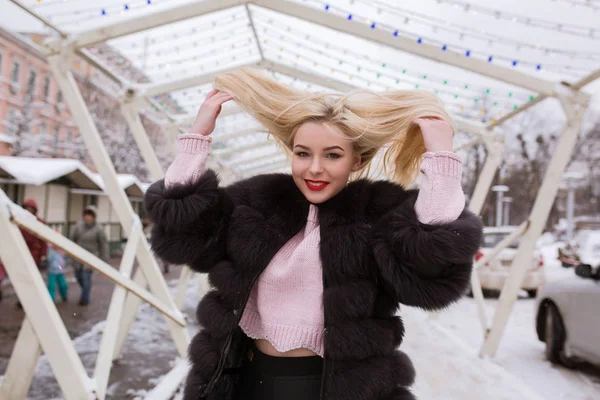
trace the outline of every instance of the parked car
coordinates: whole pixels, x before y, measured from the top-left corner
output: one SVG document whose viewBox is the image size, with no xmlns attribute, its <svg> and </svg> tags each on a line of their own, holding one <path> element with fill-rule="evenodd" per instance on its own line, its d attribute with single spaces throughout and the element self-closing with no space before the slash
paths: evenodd
<svg viewBox="0 0 600 400">
<path fill-rule="evenodd" d="M 502 250 L 491 260 L 480 267 L 477 271 L 482 288 L 488 290 L 497 291 L 501 291 L 510 273 L 510 269 L 518 247 L 521 240 L 517 239 L 506 248 Z M 529 297 L 535 297 L 538 289 L 545 282 L 544 261 L 540 252 L 535 251 L 522 284 L 522 288 L 527 291 Z M 503 226 L 499 227 L 485 227 L 483 231 L 483 245 L 476 257 L 476 262 L 491 252 L 495 246 L 499 243 L 507 236 L 515 231 L 519 227 L 511 226 Z"/>
<path fill-rule="evenodd" d="M 575 268 L 575 276 L 565 279 L 548 282 L 540 290 L 536 299 L 536 329 L 539 340 L 546 343 L 545 353 L 548 360 L 554 363 L 561 363 L 567 366 L 572 367 L 574 361 L 585 361 L 600 366 L 600 342 L 598 332 L 600 332 L 600 314 L 598 306 L 600 302 L 600 265 L 581 264 Z"/>
<path fill-rule="evenodd" d="M 575 240 L 577 244 L 579 259 L 580 263 L 595 266 L 600 265 L 600 230 L 581 230 L 576 234 Z"/>
</svg>

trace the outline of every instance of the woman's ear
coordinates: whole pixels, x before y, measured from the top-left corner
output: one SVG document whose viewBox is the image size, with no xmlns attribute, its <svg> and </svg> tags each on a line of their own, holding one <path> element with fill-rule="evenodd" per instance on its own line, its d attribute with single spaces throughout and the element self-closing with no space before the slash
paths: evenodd
<svg viewBox="0 0 600 400">
<path fill-rule="evenodd" d="M 361 165 L 362 158 L 360 154 L 358 154 L 354 156 L 354 158 L 351 170 L 353 172 L 355 172 L 359 170 Z"/>
</svg>

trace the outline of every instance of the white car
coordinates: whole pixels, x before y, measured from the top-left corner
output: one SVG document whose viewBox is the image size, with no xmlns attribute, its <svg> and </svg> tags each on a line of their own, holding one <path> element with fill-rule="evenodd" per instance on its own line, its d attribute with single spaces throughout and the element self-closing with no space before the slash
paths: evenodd
<svg viewBox="0 0 600 400">
<path fill-rule="evenodd" d="M 517 239 L 488 262 L 481 266 L 477 271 L 482 288 L 493 291 L 501 291 L 510 273 L 510 269 L 518 247 L 520 240 Z M 545 283 L 544 262 L 542 255 L 536 251 L 533 256 L 522 284 L 522 289 L 526 290 L 530 297 L 535 297 L 539 287 Z M 476 261 L 482 258 L 491 252 L 495 246 L 499 243 L 507 236 L 515 231 L 519 227 L 511 226 L 502 226 L 498 227 L 484 227 L 483 232 L 483 245 L 476 257 Z"/>
<path fill-rule="evenodd" d="M 545 342 L 547 359 L 554 363 L 561 363 L 569 367 L 574 366 L 576 361 L 585 361 L 600 366 L 600 344 L 598 340 L 600 329 L 600 314 L 597 309 L 600 302 L 600 265 L 581 264 L 574 269 L 574 275 L 568 278 L 549 282 L 540 289 L 536 301 L 536 330 L 540 341 Z M 597 247 L 600 248 L 600 242 L 595 242 Z"/>
</svg>

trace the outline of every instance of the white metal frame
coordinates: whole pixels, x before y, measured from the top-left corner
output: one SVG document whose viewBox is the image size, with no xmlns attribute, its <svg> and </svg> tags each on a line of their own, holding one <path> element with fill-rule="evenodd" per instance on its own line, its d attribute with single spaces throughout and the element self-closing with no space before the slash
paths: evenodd
<svg viewBox="0 0 600 400">
<path fill-rule="evenodd" d="M 72 75 L 68 70 L 70 57 L 74 50 L 86 55 L 84 47 L 129 34 L 241 5 L 258 6 L 423 57 L 457 67 L 534 91 L 539 94 L 534 100 L 485 127 L 459 121 L 459 128 L 477 137 L 471 144 L 483 141 L 488 151 L 488 156 L 470 201 L 469 208 L 479 214 L 501 159 L 504 145 L 502 140 L 491 134 L 492 130 L 519 113 L 525 111 L 549 97 L 555 97 L 560 100 L 567 117 L 567 122 L 529 217 L 517 232 L 524 235 L 490 327 L 483 306 L 483 298 L 477 276 L 473 274 L 472 283 L 485 340 L 481 349 L 481 355 L 494 355 L 496 351 L 515 301 L 536 239 L 540 234 L 558 189 L 559 179 L 570 157 L 590 97 L 578 89 L 600 77 L 599 69 L 571 87 L 530 76 L 516 70 L 492 64 L 451 51 L 441 52 L 437 47 L 400 36 L 395 37 L 383 30 L 373 30 L 364 24 L 286 0 L 225 0 L 217 2 L 196 2 L 153 14 L 151 18 L 145 16 L 80 33 L 70 37 L 65 35 L 46 44 L 52 69 L 82 132 L 88 148 L 98 150 L 91 153 L 101 173 L 124 228 L 130 235 L 137 236 L 137 221 L 116 180 L 116 175 L 79 93 Z M 151 96 L 207 83 L 224 70 L 180 80 L 135 86 L 122 98 L 122 110 L 154 178 L 162 177 L 163 172 L 139 119 L 140 98 L 152 102 Z M 129 264 L 134 251 L 143 266 L 134 274 L 134 282 L 143 287 L 147 282 L 160 299 L 172 310 L 176 310 L 175 304 L 181 304 L 189 270 L 183 269 L 176 303 L 169 297 L 147 243 L 143 237 L 137 240 L 140 246 L 128 245 L 121 271 L 126 278 L 131 272 Z M 119 328 L 111 327 L 116 332 L 116 340 L 106 345 L 116 358 L 139 303 L 138 297 L 130 295 L 125 301 L 123 291 L 115 291 L 113 303 L 124 304 L 123 311 L 112 311 L 113 319 L 120 319 L 124 322 Z M 262 67 L 340 91 L 349 91 L 355 86 L 264 59 L 257 64 L 252 63 L 248 65 Z M 192 122 L 193 116 L 171 118 L 171 124 L 166 127 L 171 148 L 175 148 L 175 138 L 178 127 Z M 269 145 L 274 142 L 264 141 L 248 146 L 242 146 L 215 152 L 217 158 L 238 152 Z M 246 169 L 254 173 L 278 170 L 286 166 L 280 161 Z M 186 334 L 169 325 L 181 355 L 183 344 L 189 341 Z M 22 329 L 23 338 L 32 337 L 37 322 L 32 319 Z M 171 373 L 181 378 L 184 369 L 178 364 Z M 83 377 L 73 390 L 87 391 Z M 163 382 L 152 395 L 157 397 L 169 383 Z M 27 358 L 37 358 L 35 345 Z M 101 383 L 105 382 L 105 369 L 100 369 Z M 224 137 L 237 137 L 242 132 L 236 132 Z M 102 361 L 111 358 L 102 353 Z M 499 252 L 504 242 L 494 250 Z M 260 42 L 254 31 L 260 49 Z"/>
<path fill-rule="evenodd" d="M 9 226 L 9 215 L 4 215 L 0 221 L 4 225 L 0 236 L 9 236 L 2 242 L 11 244 L 13 248 L 20 248 L 18 252 L 10 252 L 10 247 L 2 248 L 2 255 L 18 296 L 27 314 L 27 320 L 38 333 L 52 325 L 52 334 L 37 335 L 41 347 L 48 356 L 66 399 L 105 398 L 112 361 L 118 355 L 136 311 L 138 301 L 126 300 L 126 292 L 117 286 L 113 294 L 107 320 L 107 329 L 103 337 L 93 380 L 88 378 L 67 334 L 64 326 L 51 302 L 40 275 L 35 276 L 35 265 L 16 226 Z M 49 65 L 79 127 L 86 146 L 91 149 L 90 154 L 102 177 L 108 194 L 125 232 L 129 238 L 119 273 L 110 268 L 104 268 L 103 273 L 116 278 L 119 285 L 130 277 L 135 257 L 140 263 L 135 278 L 138 285 L 127 283 L 128 289 L 134 288 L 136 293 L 145 293 L 144 287 L 147 283 L 160 302 L 160 311 L 167 317 L 166 321 L 180 357 L 185 357 L 190 340 L 186 324 L 169 292 L 166 284 L 146 239 L 141 233 L 141 223 L 118 182 L 116 173 L 70 69 L 74 45 L 61 40 L 60 52 L 47 56 Z M 144 158 L 155 178 L 163 175 L 162 170 L 141 123 L 134 103 L 124 102 L 122 108 Z M 12 369 L 3 383 L 2 390 L 9 394 L 9 398 L 17 398 L 27 391 L 31 381 L 16 382 L 10 378 L 19 375 L 11 371 L 23 367 L 11 361 Z M 43 307 L 36 308 L 28 292 L 19 282 L 19 267 L 27 264 L 28 278 L 37 283 L 35 289 Z M 32 351 L 28 360 L 26 377 L 33 373 L 39 351 Z M 49 228 L 33 224 L 32 229 L 35 234 L 41 235 Z M 22 337 L 32 339 L 31 333 L 26 321 L 22 329 Z M 57 244 L 66 238 L 58 237 L 47 234 L 46 239 Z M 61 345 L 52 347 L 45 338 L 56 338 L 61 341 Z M 180 383 L 185 374 L 178 371 L 176 375 Z M 82 256 L 80 260 L 89 263 L 89 256 Z M 44 311 L 45 318 L 40 317 L 38 309 Z M 162 390 L 167 386 L 174 386 L 172 382 L 161 386 Z M 56 348 L 61 349 L 64 354 L 56 353 Z M 71 252 L 75 254 L 82 249 L 77 248 Z M 177 371 L 183 370 L 179 365 Z"/>
</svg>

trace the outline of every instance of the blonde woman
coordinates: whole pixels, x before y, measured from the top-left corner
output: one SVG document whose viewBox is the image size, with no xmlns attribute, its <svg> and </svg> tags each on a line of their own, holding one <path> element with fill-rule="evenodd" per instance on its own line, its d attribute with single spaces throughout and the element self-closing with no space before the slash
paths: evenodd
<svg viewBox="0 0 600 400">
<path fill-rule="evenodd" d="M 453 130 L 449 117 L 434 96 L 419 92 L 354 92 L 347 94 L 306 93 L 284 86 L 257 71 L 246 69 L 218 76 L 214 89 L 207 97 L 190 132 L 179 137 L 178 154 L 163 180 L 153 183 L 144 202 L 154 225 L 152 245 L 159 257 L 175 264 L 187 264 L 198 272 L 206 272 L 214 289 L 201 300 L 196 313 L 202 330 L 195 336 L 189 350 L 191 364 L 184 399 L 336 400 L 415 399 L 409 390 L 415 375 L 410 359 L 399 349 L 404 333 L 402 321 L 396 314 L 399 303 L 436 311 L 459 299 L 468 284 L 474 255 L 482 242 L 480 219 L 464 209 L 465 200 L 461 185 L 461 160 L 452 151 Z M 216 119 L 223 103 L 232 100 L 257 119 L 291 156 L 292 174 L 259 175 L 222 188 L 215 173 L 205 168 Z M 385 148 L 383 160 L 391 181 L 359 179 L 380 149 Z M 403 189 L 421 169 L 423 174 L 420 191 Z"/>
</svg>

